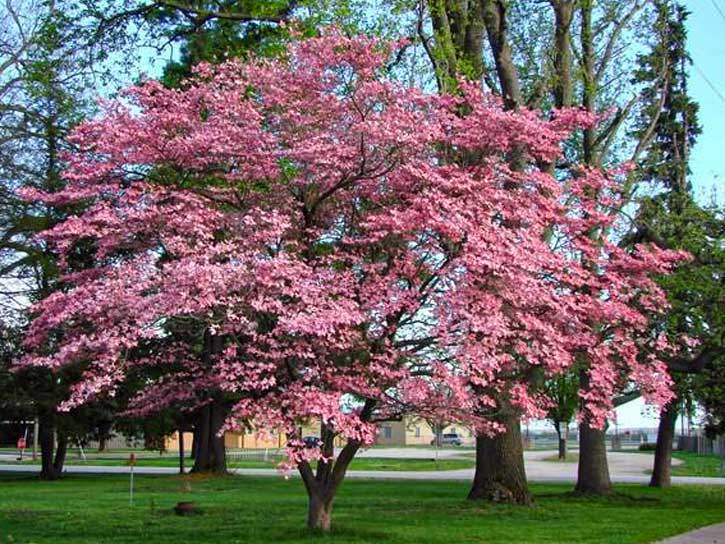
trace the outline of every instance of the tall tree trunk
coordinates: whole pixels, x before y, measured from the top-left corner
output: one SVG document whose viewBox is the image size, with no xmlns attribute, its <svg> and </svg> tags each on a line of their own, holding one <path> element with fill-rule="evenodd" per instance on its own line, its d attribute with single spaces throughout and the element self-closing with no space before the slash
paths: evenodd
<svg viewBox="0 0 725 544">
<path fill-rule="evenodd" d="M 650 482 L 650 486 L 663 488 L 671 486 L 671 466 L 675 428 L 678 411 L 678 404 L 676 400 L 672 400 L 661 412 L 654 461 L 653 473 Z"/>
<path fill-rule="evenodd" d="M 59 476 L 62 474 L 67 452 L 68 442 L 69 442 L 68 437 L 65 433 L 59 432 L 58 434 L 57 447 L 54 458 L 53 463 L 53 468 L 56 474 Z"/>
<path fill-rule="evenodd" d="M 511 46 L 508 39 L 506 13 L 506 3 L 502 0 L 484 0 L 482 4 L 483 16 L 489 43 L 493 55 L 502 96 L 506 109 L 516 109 L 524 103 L 518 75 Z"/>
<path fill-rule="evenodd" d="M 219 433 L 227 415 L 227 411 L 222 403 L 217 401 L 206 405 L 200 410 L 194 434 L 194 463 L 191 472 L 203 472 L 226 473 L 226 463 L 224 439 Z"/>
<path fill-rule="evenodd" d="M 570 30 L 573 18 L 575 6 L 573 0 L 550 0 L 555 13 L 554 72 L 556 80 L 554 84 L 554 103 L 557 108 L 570 107 L 573 101 L 573 86 L 571 70 L 572 62 L 571 34 Z"/>
<path fill-rule="evenodd" d="M 476 437 L 476 468 L 472 487 L 468 495 L 468 500 L 486 500 L 516 504 L 528 505 L 532 504 L 532 497 L 528 489 L 525 471 L 519 415 L 513 410 L 506 410 L 500 421 L 505 427 L 505 431 L 493 437 L 482 435 Z"/>
<path fill-rule="evenodd" d="M 178 431 L 179 458 L 179 473 L 184 475 L 185 470 L 184 463 L 185 459 L 184 442 L 184 434 L 183 429 L 180 428 Z"/>
<path fill-rule="evenodd" d="M 557 423 L 555 426 L 558 438 L 558 460 L 565 461 L 567 457 L 567 452 L 568 426 L 562 429 L 561 423 Z"/>
<path fill-rule="evenodd" d="M 58 474 L 55 470 L 54 463 L 55 437 L 55 428 L 52 414 L 51 416 L 46 414 L 39 417 L 39 441 L 41 452 L 41 467 L 40 478 L 44 480 L 54 480 L 58 478 Z"/>
<path fill-rule="evenodd" d="M 203 472 L 226 473 L 226 463 L 224 437 L 219 435 L 228 413 L 228 408 L 222 400 L 214 399 L 203 407 L 200 411 L 194 436 L 195 440 L 194 464 L 191 472 Z M 213 356 L 221 352 L 224 347 L 224 337 L 213 333 L 210 328 L 204 331 L 203 339 L 202 360 L 209 368 L 213 363 Z"/>
<path fill-rule="evenodd" d="M 200 434 L 199 429 L 197 425 L 193 425 L 192 430 L 192 441 L 190 455 L 191 460 L 196 459 L 196 453 L 198 449 L 200 441 Z"/>
<path fill-rule="evenodd" d="M 605 430 L 590 427 L 585 420 L 579 427 L 579 457 L 577 481 L 575 491 L 582 493 L 597 495 L 605 495 L 611 492 L 612 486 L 609 474 L 606 452 Z"/>
<path fill-rule="evenodd" d="M 107 450 L 107 441 L 106 437 L 103 435 L 99 437 L 99 441 L 98 450 L 97 450 L 99 453 L 104 452 Z"/>
</svg>

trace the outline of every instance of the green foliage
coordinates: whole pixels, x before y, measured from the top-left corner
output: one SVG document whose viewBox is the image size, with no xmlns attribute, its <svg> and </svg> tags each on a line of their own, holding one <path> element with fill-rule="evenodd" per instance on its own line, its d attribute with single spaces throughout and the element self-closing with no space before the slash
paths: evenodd
<svg viewBox="0 0 725 544">
<path fill-rule="evenodd" d="M 545 392 L 549 398 L 553 401 L 553 406 L 547 411 L 547 417 L 552 423 L 557 431 L 560 432 L 560 423 L 564 422 L 568 424 L 573 420 L 579 405 L 579 378 L 577 372 L 568 372 L 557 377 L 546 381 L 545 386 Z"/>
<path fill-rule="evenodd" d="M 689 152 L 701 130 L 698 119 L 698 105 L 688 94 L 688 69 L 691 62 L 687 49 L 687 35 L 686 24 L 689 12 L 681 3 L 667 0 L 659 0 L 655 3 L 656 21 L 653 28 L 656 39 L 649 52 L 638 58 L 639 68 L 634 72 L 633 83 L 645 86 L 643 93 L 643 102 L 634 133 L 637 138 L 643 138 L 650 129 L 654 120 L 652 139 L 641 165 L 643 180 L 660 183 L 668 189 L 682 193 L 690 191 L 691 187 L 687 181 Z"/>
<path fill-rule="evenodd" d="M 231 58 L 243 58 L 252 53 L 258 56 L 278 56 L 283 50 L 283 44 L 289 37 L 288 29 L 279 25 L 253 19 L 287 12 L 294 7 L 295 2 L 287 0 L 247 0 L 235 3 L 233 7 L 226 8 L 227 12 L 247 15 L 253 21 L 241 21 L 230 18 L 209 17 L 205 22 L 200 20 L 191 26 L 183 11 L 167 7 L 160 8 L 159 21 L 163 21 L 166 27 L 165 33 L 171 38 L 183 36 L 180 59 L 171 62 L 165 67 L 162 80 L 166 86 L 179 87 L 181 82 L 191 74 L 192 67 L 200 62 L 217 64 Z M 218 10 L 219 2 L 213 1 L 195 2 L 195 6 L 203 15 L 205 10 L 210 14 Z"/>
</svg>

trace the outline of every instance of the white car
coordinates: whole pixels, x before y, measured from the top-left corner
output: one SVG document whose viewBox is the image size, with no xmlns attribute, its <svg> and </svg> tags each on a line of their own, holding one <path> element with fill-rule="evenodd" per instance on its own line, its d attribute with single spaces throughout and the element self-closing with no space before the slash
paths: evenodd
<svg viewBox="0 0 725 544">
<path fill-rule="evenodd" d="M 463 443 L 462 437 L 456 433 L 443 433 L 439 438 L 439 445 L 448 445 L 461 446 Z M 435 438 L 431 441 L 431 445 L 435 445 L 436 440 Z"/>
</svg>

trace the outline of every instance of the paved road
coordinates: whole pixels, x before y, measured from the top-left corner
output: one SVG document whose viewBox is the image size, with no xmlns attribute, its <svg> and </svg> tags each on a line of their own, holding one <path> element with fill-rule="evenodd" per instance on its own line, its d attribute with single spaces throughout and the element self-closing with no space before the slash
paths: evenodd
<svg viewBox="0 0 725 544">
<path fill-rule="evenodd" d="M 554 454 L 550 451 L 527 451 L 525 455 L 527 476 L 530 481 L 543 482 L 574 482 L 576 478 L 577 463 L 553 463 L 542 460 Z M 633 453 L 610 452 L 608 456 L 611 477 L 613 482 L 624 483 L 649 483 L 649 477 L 645 472 L 651 468 L 652 455 Z M 470 481 L 473 476 L 473 469 L 443 471 L 348 471 L 349 478 L 428 480 L 449 480 Z M 435 450 L 419 449 L 403 449 L 399 448 L 383 449 L 375 448 L 360 453 L 361 457 L 400 457 L 431 458 Z M 89 473 L 122 474 L 129 472 L 129 467 L 117 466 L 67 465 L 65 470 L 69 473 Z M 725 478 L 687 477 L 672 477 L 675 484 L 725 485 Z M 169 467 L 135 467 L 135 474 L 178 474 L 178 469 Z M 234 469 L 233 472 L 240 475 L 261 476 L 279 476 L 278 470 L 270 469 Z M 0 471 L 11 472 L 37 472 L 40 468 L 36 465 L 0 464 Z M 459 450 L 439 450 L 439 458 L 449 458 L 459 456 L 464 453 Z"/>
<path fill-rule="evenodd" d="M 463 470 L 439 471 L 360 471 L 352 470 L 347 473 L 347 478 L 360 479 L 414 480 L 429 481 L 443 480 L 470 481 L 473 476 L 473 468 Z M 69 465 L 63 470 L 70 474 L 127 474 L 130 469 L 124 466 L 105 466 Z M 725 478 L 685 477 L 673 477 L 673 485 L 720 485 L 725 486 Z M 571 483 L 575 481 L 575 477 L 555 474 L 529 475 L 529 481 L 549 483 Z M 137 467 L 133 470 L 136 474 L 159 475 L 167 474 L 171 475 L 178 474 L 178 469 L 169 467 Z M 279 472 L 274 469 L 253 469 L 231 469 L 234 474 L 250 476 L 279 476 Z M 616 483 L 634 483 L 645 484 L 649 482 L 649 477 L 645 475 L 634 476 L 611 474 L 612 481 Z M 35 465 L 0 465 L 0 472 L 25 473 L 39 472 L 39 467 Z M 292 477 L 298 476 L 293 472 Z"/>
<path fill-rule="evenodd" d="M 710 526 L 672 537 L 659 542 L 658 544 L 725 544 L 725 523 L 722 523 Z"/>
</svg>

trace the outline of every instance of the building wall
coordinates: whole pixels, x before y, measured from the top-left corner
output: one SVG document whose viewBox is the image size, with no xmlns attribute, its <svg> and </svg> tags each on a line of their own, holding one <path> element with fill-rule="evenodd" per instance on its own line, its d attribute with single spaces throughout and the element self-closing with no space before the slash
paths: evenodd
<svg viewBox="0 0 725 544">
<path fill-rule="evenodd" d="M 412 416 L 408 416 L 401 421 L 387 421 L 379 423 L 379 433 L 376 442 L 377 445 L 381 445 L 395 447 L 414 445 L 430 445 L 434 441 L 435 435 L 431 426 L 423 419 Z M 469 445 L 475 444 L 475 438 L 470 430 L 458 424 L 453 424 L 444 428 L 443 433 L 456 433 L 460 435 L 464 444 Z"/>
<path fill-rule="evenodd" d="M 273 432 L 260 435 L 252 430 L 248 432 L 228 432 L 224 434 L 225 447 L 228 449 L 276 449 L 285 447 L 286 443 L 286 437 L 284 433 L 277 433 Z M 320 423 L 303 426 L 302 431 L 302 437 L 313 436 L 320 437 Z M 178 432 L 166 437 L 166 449 L 170 451 L 179 451 Z M 184 446 L 185 450 L 190 452 L 193 440 L 193 433 L 184 432 Z M 340 447 L 344 445 L 344 440 L 337 438 L 335 442 L 335 446 Z"/>
<path fill-rule="evenodd" d="M 379 430 L 376 444 L 390 446 L 401 446 L 406 445 L 406 429 L 404 421 L 387 421 L 379 423 Z"/>
</svg>

